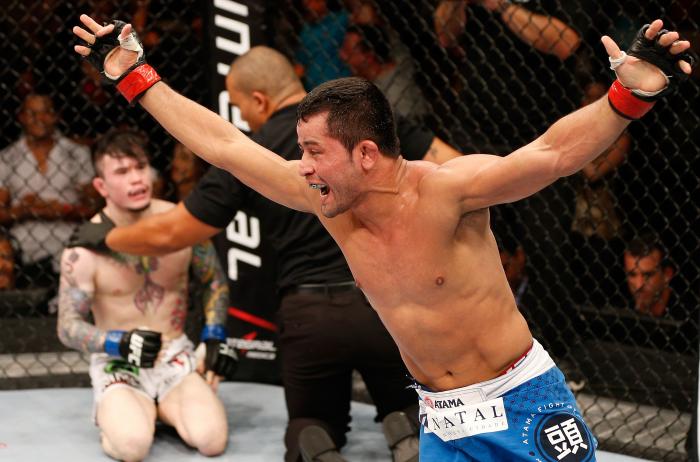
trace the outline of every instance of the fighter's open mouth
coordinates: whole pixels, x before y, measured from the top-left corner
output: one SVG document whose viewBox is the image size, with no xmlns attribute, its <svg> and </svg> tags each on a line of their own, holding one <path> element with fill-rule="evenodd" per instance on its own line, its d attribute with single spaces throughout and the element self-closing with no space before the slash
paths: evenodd
<svg viewBox="0 0 700 462">
<path fill-rule="evenodd" d="M 137 189 L 136 189 L 129 192 L 128 195 L 130 196 L 134 196 L 144 194 L 147 192 L 147 188 L 145 187 Z"/>
<path fill-rule="evenodd" d="M 310 184 L 309 186 L 314 189 L 316 189 L 320 191 L 321 196 L 326 196 L 329 192 L 329 188 L 327 185 L 321 184 Z"/>
</svg>

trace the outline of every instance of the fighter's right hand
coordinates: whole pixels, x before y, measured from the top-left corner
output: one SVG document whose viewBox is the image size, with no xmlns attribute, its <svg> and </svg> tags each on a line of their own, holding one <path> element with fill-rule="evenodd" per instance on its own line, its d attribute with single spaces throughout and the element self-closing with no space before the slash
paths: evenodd
<svg viewBox="0 0 700 462">
<path fill-rule="evenodd" d="M 73 33 L 82 40 L 83 44 L 74 46 L 75 51 L 86 59 L 101 72 L 107 82 L 116 84 L 118 89 L 127 99 L 131 103 L 136 101 L 153 85 L 161 80 L 154 69 L 146 63 L 142 45 L 131 25 L 117 20 L 101 26 L 90 17 L 83 14 L 80 19 L 90 32 L 78 26 L 73 27 Z"/>
<path fill-rule="evenodd" d="M 66 247 L 82 247 L 100 252 L 107 253 L 111 251 L 106 243 L 106 236 L 115 226 L 114 222 L 108 216 L 101 212 L 101 222 L 98 223 L 89 221 L 83 223 L 74 230 Z"/>
<path fill-rule="evenodd" d="M 153 367 L 162 346 L 161 333 L 148 330 L 134 329 L 130 331 L 112 330 L 108 331 L 104 346 L 105 351 L 109 356 L 121 357 L 125 359 L 128 363 L 141 368 L 151 368 Z"/>
</svg>

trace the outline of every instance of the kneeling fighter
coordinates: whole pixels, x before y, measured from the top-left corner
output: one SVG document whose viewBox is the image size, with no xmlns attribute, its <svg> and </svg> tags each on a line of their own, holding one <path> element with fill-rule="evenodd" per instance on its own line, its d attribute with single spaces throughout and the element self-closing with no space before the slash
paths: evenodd
<svg viewBox="0 0 700 462">
<path fill-rule="evenodd" d="M 113 252 L 98 253 L 79 247 L 67 249 L 62 254 L 58 322 L 58 336 L 66 346 L 91 354 L 90 375 L 94 391 L 95 419 L 101 431 L 102 447 L 108 455 L 119 460 L 134 461 L 146 458 L 153 440 L 156 419 L 173 426 L 185 442 L 205 455 L 218 455 L 224 451 L 228 440 L 227 418 L 223 405 L 215 394 L 220 377 L 232 374 L 237 361 L 234 351 L 226 343 L 225 325 L 228 288 L 211 244 L 207 242 L 159 257 L 139 257 Z M 143 140 L 136 132 L 114 131 L 106 134 L 98 143 L 92 159 L 96 173 L 93 184 L 106 201 L 106 207 L 93 220 L 112 221 L 118 225 L 134 223 L 141 218 L 170 209 L 173 204 L 151 198 L 152 183 L 149 163 Z M 188 270 L 191 265 L 193 275 L 203 283 L 203 303 L 206 320 L 201 339 L 206 353 L 198 369 L 206 374 L 204 379 L 197 371 L 193 345 L 184 333 L 188 302 Z M 95 324 L 87 322 L 91 313 Z"/>
</svg>

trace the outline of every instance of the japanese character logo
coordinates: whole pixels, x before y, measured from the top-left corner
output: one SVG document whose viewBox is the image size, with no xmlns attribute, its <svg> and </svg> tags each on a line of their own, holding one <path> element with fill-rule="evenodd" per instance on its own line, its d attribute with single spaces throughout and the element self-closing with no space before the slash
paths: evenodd
<svg viewBox="0 0 700 462">
<path fill-rule="evenodd" d="M 593 460 L 595 448 L 591 440 L 590 434 L 581 420 L 572 414 L 564 413 L 557 413 L 546 418 L 538 425 L 537 434 L 537 444 L 539 451 L 548 462 L 587 462 Z"/>
</svg>

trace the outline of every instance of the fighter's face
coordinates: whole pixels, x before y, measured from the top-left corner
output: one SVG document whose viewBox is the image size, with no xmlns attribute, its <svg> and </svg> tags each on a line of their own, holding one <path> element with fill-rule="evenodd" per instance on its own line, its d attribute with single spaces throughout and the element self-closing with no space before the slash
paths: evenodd
<svg viewBox="0 0 700 462">
<path fill-rule="evenodd" d="M 634 299 L 637 310 L 643 312 L 649 312 L 651 307 L 659 300 L 663 292 L 668 286 L 670 275 L 669 270 L 664 270 L 661 263 L 662 256 L 660 251 L 655 250 L 649 255 L 640 257 L 625 253 L 624 258 L 624 264 L 627 275 L 627 281 L 630 292 Z"/>
<path fill-rule="evenodd" d="M 304 176 L 309 186 L 319 191 L 321 211 L 325 217 L 331 218 L 348 210 L 358 197 L 361 178 L 361 173 L 358 166 L 353 162 L 352 156 L 341 142 L 327 134 L 326 113 L 311 116 L 307 122 L 300 121 L 297 127 L 299 145 L 302 150 L 302 157 L 299 167 L 299 174 Z"/>
<path fill-rule="evenodd" d="M 149 206 L 152 196 L 152 177 L 149 165 L 145 158 L 141 159 L 130 157 L 114 157 L 107 155 L 100 160 L 101 177 L 97 178 L 94 183 L 96 188 L 107 201 L 124 210 L 137 212 L 143 210 Z"/>
</svg>

